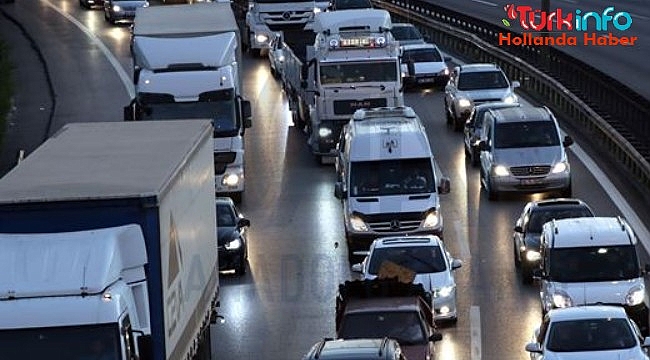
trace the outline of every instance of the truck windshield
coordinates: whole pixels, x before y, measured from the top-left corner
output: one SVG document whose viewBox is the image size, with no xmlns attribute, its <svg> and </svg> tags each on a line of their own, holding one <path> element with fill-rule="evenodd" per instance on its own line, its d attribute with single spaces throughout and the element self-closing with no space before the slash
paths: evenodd
<svg viewBox="0 0 650 360">
<path fill-rule="evenodd" d="M 396 340 L 403 345 L 410 345 L 426 343 L 427 339 L 423 322 L 416 311 L 385 311 L 370 312 L 347 314 L 342 322 L 338 337 L 344 339 L 375 338 L 379 338 L 388 337 Z"/>
<path fill-rule="evenodd" d="M 413 159 L 385 160 L 375 161 L 352 162 L 350 168 L 350 194 L 352 197 L 430 193 L 435 192 L 435 182 L 430 158 L 415 158 Z"/>
<path fill-rule="evenodd" d="M 638 260 L 635 249 L 633 245 L 626 245 L 622 246 L 590 247 L 560 248 L 555 248 L 551 250 L 549 262 L 550 271 L 549 276 L 552 281 L 563 282 L 596 282 L 626 280 L 636 278 L 640 276 L 640 272 Z"/>
<path fill-rule="evenodd" d="M 175 102 L 173 96 L 166 94 L 156 94 L 146 93 L 137 95 L 140 103 L 144 108 L 141 119 L 144 120 L 167 120 L 190 119 L 209 119 L 213 120 L 214 130 L 214 137 L 228 137 L 235 136 L 239 130 L 239 124 L 236 112 L 236 103 L 231 91 L 226 92 L 221 91 L 201 94 L 198 101 L 179 102 Z"/>
<path fill-rule="evenodd" d="M 342 84 L 370 82 L 394 82 L 398 80 L 397 61 L 386 61 L 378 62 L 367 62 L 329 63 L 325 64 L 321 63 L 320 68 L 320 81 L 322 85 L 335 84 Z"/>
<path fill-rule="evenodd" d="M 1 359 L 8 360 L 40 359 L 57 360 L 85 360 L 96 359 L 109 360 L 113 359 L 117 360 L 121 359 L 121 351 L 118 327 L 117 323 L 109 324 L 63 327 L 16 329 L 4 330 L 0 331 L 0 348 L 2 352 Z"/>
</svg>

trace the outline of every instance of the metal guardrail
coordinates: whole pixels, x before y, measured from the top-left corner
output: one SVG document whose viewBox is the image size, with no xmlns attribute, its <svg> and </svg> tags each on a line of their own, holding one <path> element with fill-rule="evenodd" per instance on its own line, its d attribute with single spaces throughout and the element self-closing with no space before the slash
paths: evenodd
<svg viewBox="0 0 650 360">
<path fill-rule="evenodd" d="M 473 62 L 490 62 L 499 64 L 511 79 L 520 79 L 522 91 L 535 100 L 545 104 L 565 120 L 570 128 L 589 136 L 591 143 L 606 152 L 637 180 L 642 190 L 650 192 L 650 133 L 650 102 L 616 80 L 587 64 L 551 47 L 523 46 L 509 46 L 506 51 L 498 45 L 498 33 L 518 34 L 478 19 L 419 0 L 375 0 L 375 5 L 390 11 L 396 21 L 407 21 L 417 26 L 426 38 L 452 53 Z"/>
</svg>

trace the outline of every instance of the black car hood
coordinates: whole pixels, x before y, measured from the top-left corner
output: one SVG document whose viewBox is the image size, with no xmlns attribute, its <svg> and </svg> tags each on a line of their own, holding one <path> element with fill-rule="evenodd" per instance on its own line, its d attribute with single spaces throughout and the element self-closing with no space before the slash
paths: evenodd
<svg viewBox="0 0 650 360">
<path fill-rule="evenodd" d="M 222 246 L 238 236 L 238 232 L 236 227 L 220 227 L 217 229 L 218 245 Z"/>
</svg>

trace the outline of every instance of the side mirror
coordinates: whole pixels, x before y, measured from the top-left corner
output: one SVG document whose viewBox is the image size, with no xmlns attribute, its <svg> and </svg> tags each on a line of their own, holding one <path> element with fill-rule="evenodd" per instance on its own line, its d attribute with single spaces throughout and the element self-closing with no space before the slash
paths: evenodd
<svg viewBox="0 0 650 360">
<path fill-rule="evenodd" d="M 522 233 L 524 232 L 522 226 L 518 225 L 514 227 L 514 231 L 518 233 Z"/>
<path fill-rule="evenodd" d="M 351 266 L 351 271 L 359 273 L 362 273 L 363 271 L 362 264 L 360 263 L 356 263 Z"/>
<path fill-rule="evenodd" d="M 535 353 L 542 353 L 542 350 L 540 344 L 536 343 L 529 343 L 525 346 L 525 350 L 528 352 Z"/>
<path fill-rule="evenodd" d="M 451 265 L 451 269 L 454 270 L 460 268 L 462 265 L 462 261 L 459 259 L 453 259 Z"/>
<path fill-rule="evenodd" d="M 437 342 L 442 340 L 442 334 L 438 332 L 433 333 L 428 339 L 429 341 L 433 342 Z"/>
<path fill-rule="evenodd" d="M 520 87 L 520 82 L 516 80 L 514 81 L 512 81 L 511 84 L 511 88 L 514 88 L 512 89 Z"/>
<path fill-rule="evenodd" d="M 645 337 L 642 345 L 640 345 L 644 348 L 646 348 L 650 347 L 650 337 Z"/>
<path fill-rule="evenodd" d="M 481 140 L 478 145 L 479 150 L 482 151 L 490 151 L 490 147 L 486 141 L 485 140 Z"/>
<path fill-rule="evenodd" d="M 446 62 L 450 62 L 452 60 L 450 56 L 444 56 L 443 60 Z"/>
<path fill-rule="evenodd" d="M 447 177 L 444 176 L 440 178 L 440 183 L 438 187 L 438 193 L 441 194 L 446 194 L 450 192 L 450 179 Z"/>
<path fill-rule="evenodd" d="M 251 105 L 250 101 L 246 100 L 242 100 L 241 102 L 242 112 L 242 116 L 244 120 L 244 127 L 247 128 L 251 127 L 251 118 L 252 116 Z"/>
<path fill-rule="evenodd" d="M 250 225 L 251 224 L 249 219 L 245 218 L 241 218 L 238 220 L 237 227 L 241 228 L 244 227 L 249 227 Z"/>
<path fill-rule="evenodd" d="M 568 135 L 564 137 L 563 144 L 564 147 L 568 147 L 572 145 L 574 143 L 573 139 L 569 136 Z"/>
<path fill-rule="evenodd" d="M 341 182 L 336 182 L 335 185 L 334 194 L 337 199 L 342 200 L 347 196 L 347 192 L 343 189 L 343 183 Z"/>
</svg>

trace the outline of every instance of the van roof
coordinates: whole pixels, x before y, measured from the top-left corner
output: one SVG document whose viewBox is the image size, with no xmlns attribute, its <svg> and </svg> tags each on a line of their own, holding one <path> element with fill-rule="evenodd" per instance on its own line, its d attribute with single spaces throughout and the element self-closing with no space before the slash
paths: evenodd
<svg viewBox="0 0 650 360">
<path fill-rule="evenodd" d="M 636 239 L 628 233 L 629 227 L 625 221 L 619 217 L 585 217 L 581 218 L 569 218 L 557 220 L 545 224 L 544 232 L 553 231 L 552 247 L 557 248 L 582 247 L 605 246 L 628 245 L 636 243 Z"/>
<path fill-rule="evenodd" d="M 363 120 L 351 120 L 350 124 L 352 135 L 350 142 L 350 161 L 366 161 L 430 157 L 431 150 L 428 138 L 419 118 L 415 117 L 397 116 L 393 115 L 380 118 L 374 118 Z"/>
<path fill-rule="evenodd" d="M 493 115 L 497 123 L 527 122 L 536 121 L 551 121 L 552 119 L 550 111 L 544 107 L 535 107 L 522 106 L 518 107 L 513 107 L 494 109 L 489 110 Z"/>
<path fill-rule="evenodd" d="M 315 16 L 313 28 L 314 32 L 319 33 L 329 31 L 330 34 L 337 34 L 341 32 L 351 30 L 355 28 L 366 28 L 366 32 L 383 32 L 389 30 L 392 26 L 390 15 L 386 10 L 380 9 L 350 9 L 348 10 L 341 10 L 317 13 Z"/>
</svg>

